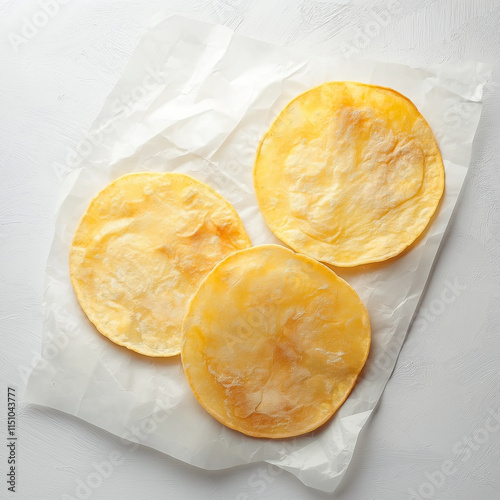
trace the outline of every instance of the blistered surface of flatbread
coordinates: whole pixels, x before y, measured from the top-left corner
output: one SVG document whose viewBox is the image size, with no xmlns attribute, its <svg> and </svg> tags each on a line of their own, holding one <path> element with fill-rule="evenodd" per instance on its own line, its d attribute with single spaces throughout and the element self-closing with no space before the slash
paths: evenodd
<svg viewBox="0 0 500 500">
<path fill-rule="evenodd" d="M 201 281 L 217 263 L 234 251 L 250 246 L 250 241 L 239 217 L 232 206 L 221 196 L 208 186 L 184 174 L 140 172 L 126 175 L 111 183 L 94 198 L 79 224 L 70 251 L 70 276 L 81 307 L 100 332 L 114 342 L 145 355 L 162 357 L 179 354 L 182 322 L 187 303 Z"/>
<path fill-rule="evenodd" d="M 410 100 L 391 89 L 349 82 L 330 82 L 315 88 L 297 97 L 280 114 L 261 141 L 254 168 L 254 183 L 259 206 L 268 225 L 276 236 L 296 250 L 333 265 L 346 267 L 386 260 L 399 254 L 416 240 L 428 224 L 438 205 L 444 189 L 444 168 L 436 141 L 428 124 Z"/>
<path fill-rule="evenodd" d="M 263 245 L 234 253 L 216 266 L 203 281 L 189 304 L 183 327 L 182 361 L 186 375 L 197 399 L 210 414 L 225 425 L 251 436 L 275 438 L 289 437 L 312 431 L 328 420 L 348 396 L 367 358 L 370 344 L 370 325 L 367 311 L 354 290 L 325 265 L 278 245 Z"/>
</svg>

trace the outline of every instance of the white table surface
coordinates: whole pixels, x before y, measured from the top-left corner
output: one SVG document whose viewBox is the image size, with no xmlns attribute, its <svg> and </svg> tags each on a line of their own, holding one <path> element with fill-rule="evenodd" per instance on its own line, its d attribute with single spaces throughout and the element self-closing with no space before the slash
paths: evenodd
<svg viewBox="0 0 500 500">
<path fill-rule="evenodd" d="M 0 498 L 44 500 L 75 498 L 141 500 L 184 499 L 273 499 L 406 500 L 413 498 L 492 500 L 500 498 L 500 424 L 493 415 L 500 417 L 500 85 L 500 15 L 500 0 L 319 0 L 238 0 L 62 1 L 4 0 L 0 2 L 0 366 L 1 395 Z M 366 57 L 418 66 L 458 59 L 474 59 L 492 64 L 493 72 L 475 142 L 469 173 L 416 321 L 404 345 L 396 367 L 376 410 L 363 430 L 350 467 L 339 489 L 333 495 L 310 490 L 289 474 L 262 464 L 215 472 L 202 471 L 145 447 L 132 451 L 111 434 L 54 410 L 24 404 L 22 399 L 27 373 L 39 357 L 42 331 L 41 307 L 45 264 L 51 242 L 55 212 L 66 156 L 82 139 L 121 72 L 152 13 L 165 9 L 202 20 L 223 24 L 243 34 L 321 56 L 351 51 Z M 17 388 L 18 425 L 16 494 L 7 492 L 7 386 Z M 124 458 L 110 472 L 94 469 L 117 452 Z"/>
</svg>

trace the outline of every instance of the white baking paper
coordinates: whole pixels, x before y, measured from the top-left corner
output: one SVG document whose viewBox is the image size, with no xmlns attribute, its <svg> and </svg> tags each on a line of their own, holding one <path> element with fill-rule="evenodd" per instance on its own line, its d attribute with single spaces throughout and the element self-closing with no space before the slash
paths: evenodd
<svg viewBox="0 0 500 500">
<path fill-rule="evenodd" d="M 143 444 L 204 469 L 220 469 L 262 460 L 286 469 L 312 488 L 332 492 L 338 485 L 352 457 L 358 435 L 376 405 L 391 374 L 467 172 L 472 142 L 481 111 L 482 88 L 490 73 L 485 65 L 472 62 L 449 63 L 434 67 L 413 69 L 406 66 L 340 58 L 315 59 L 235 34 L 225 27 L 211 25 L 175 16 L 151 24 L 79 150 L 68 156 L 76 167 L 66 179 L 48 263 L 44 307 L 44 331 L 42 359 L 30 375 L 25 397 L 30 402 L 51 407 L 78 417 L 130 441 Z M 347 401 L 327 424 L 315 432 L 291 440 L 252 439 L 222 426 L 204 411 L 191 393 L 178 359 L 151 359 L 117 346 L 98 333 L 79 307 L 68 276 L 68 250 L 75 228 L 92 197 L 111 181 L 128 172 L 146 170 L 183 172 L 207 183 L 227 198 L 236 207 L 254 244 L 280 243 L 268 230 L 258 209 L 252 183 L 252 166 L 258 142 L 282 108 L 299 93 L 330 80 L 353 80 L 392 87 L 410 98 L 428 120 L 438 140 L 446 167 L 446 191 L 437 216 L 418 244 L 400 257 L 384 263 L 336 271 L 353 285 L 369 310 L 373 334 L 372 348 L 365 370 Z"/>
</svg>

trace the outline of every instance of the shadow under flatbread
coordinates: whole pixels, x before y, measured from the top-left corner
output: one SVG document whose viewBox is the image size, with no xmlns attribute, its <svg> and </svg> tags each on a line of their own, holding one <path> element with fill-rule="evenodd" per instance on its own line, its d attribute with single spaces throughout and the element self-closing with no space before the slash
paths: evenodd
<svg viewBox="0 0 500 500">
<path fill-rule="evenodd" d="M 168 357 L 155 357 L 142 354 L 132 350 L 124 346 L 118 344 L 109 339 L 108 337 L 101 333 L 82 310 L 82 313 L 85 318 L 85 321 L 90 325 L 97 336 L 104 341 L 114 349 L 118 355 L 128 355 L 133 360 L 140 363 L 149 362 L 153 362 L 157 366 L 182 366 L 180 354 Z"/>
</svg>

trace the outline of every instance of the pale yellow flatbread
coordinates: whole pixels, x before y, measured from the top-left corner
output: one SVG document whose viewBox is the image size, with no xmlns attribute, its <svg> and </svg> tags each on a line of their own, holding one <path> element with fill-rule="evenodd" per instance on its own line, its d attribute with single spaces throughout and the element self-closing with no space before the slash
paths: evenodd
<svg viewBox="0 0 500 500">
<path fill-rule="evenodd" d="M 251 243 L 240 219 L 233 207 L 220 195 L 207 185 L 183 174 L 141 172 L 126 175 L 112 182 L 93 199 L 78 226 L 70 251 L 70 276 L 80 305 L 97 330 L 114 342 L 137 352 L 150 356 L 164 357 L 179 354 L 182 321 L 187 303 L 201 281 L 218 262 L 236 250 L 248 247 Z"/>
<path fill-rule="evenodd" d="M 366 309 L 354 290 L 325 265 L 278 245 L 262 245 L 234 253 L 216 266 L 202 282 L 189 304 L 183 326 L 182 361 L 187 378 L 197 399 L 210 414 L 223 424 L 250 436 L 274 438 L 291 437 L 314 430 L 327 421 L 347 398 L 367 358 L 370 344 L 370 325 Z"/>
<path fill-rule="evenodd" d="M 254 167 L 254 183 L 259 206 L 268 225 L 275 235 L 294 249 L 332 265 L 346 267 L 386 260 L 399 254 L 416 240 L 428 224 L 438 205 L 444 189 L 444 168 L 437 144 L 430 127 L 411 101 L 392 89 L 350 82 L 330 82 L 315 88 L 295 98 L 280 114 L 261 141 Z"/>
</svg>

